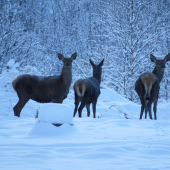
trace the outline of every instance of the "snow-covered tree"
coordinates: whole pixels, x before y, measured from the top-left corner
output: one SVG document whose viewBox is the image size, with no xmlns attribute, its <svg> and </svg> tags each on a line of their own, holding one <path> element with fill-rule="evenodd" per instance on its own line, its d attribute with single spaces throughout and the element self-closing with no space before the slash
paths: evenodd
<svg viewBox="0 0 170 170">
<path fill-rule="evenodd" d="M 22 67 L 29 65 L 36 67 L 41 74 L 46 75 L 59 74 L 63 64 L 58 60 L 57 53 L 62 53 L 66 58 L 75 52 L 79 53 L 73 64 L 73 82 L 77 79 L 92 76 L 92 70 L 89 61 L 90 57 L 96 64 L 105 58 L 102 77 L 102 84 L 113 88 L 118 92 L 131 100 L 137 101 L 138 98 L 134 90 L 134 84 L 139 75 L 146 71 L 152 71 L 154 64 L 150 62 L 150 54 L 152 53 L 159 57 L 163 57 L 170 52 L 170 21 L 169 17 L 170 13 L 170 3 L 166 0 L 159 0 L 153 3 L 152 0 L 145 1 L 141 0 L 117 0 L 113 1 L 105 0 L 77 0 L 73 1 L 67 0 L 36 0 L 24 1 L 20 0 L 8 1 L 1 0 L 0 3 L 0 60 L 1 72 L 9 59 L 14 59 Z M 170 88 L 169 75 L 169 63 L 167 63 L 164 79 L 161 84 L 160 98 L 168 100 L 169 96 L 168 89 Z"/>
</svg>

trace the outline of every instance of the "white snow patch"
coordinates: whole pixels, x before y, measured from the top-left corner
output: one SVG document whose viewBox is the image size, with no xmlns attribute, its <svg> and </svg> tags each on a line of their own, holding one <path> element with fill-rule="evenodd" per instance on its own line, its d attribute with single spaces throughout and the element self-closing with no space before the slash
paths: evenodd
<svg viewBox="0 0 170 170">
<path fill-rule="evenodd" d="M 27 136 L 29 137 L 30 136 L 36 138 L 43 138 L 54 137 L 59 138 L 65 135 L 66 135 L 70 134 L 76 130 L 76 127 L 75 126 L 71 126 L 68 124 L 66 124 L 66 123 L 58 127 L 57 127 L 50 123 L 40 122 L 37 120 L 36 124 L 34 126 L 30 132 L 29 132 Z"/>
<path fill-rule="evenodd" d="M 45 122 L 61 124 L 65 123 L 72 124 L 73 124 L 73 111 L 71 107 L 67 105 L 63 104 L 53 103 L 47 103 L 49 104 L 45 104 L 40 107 L 38 116 L 38 120 L 41 122 Z"/>
<path fill-rule="evenodd" d="M 12 68 L 15 64 L 15 60 L 14 59 L 10 59 L 7 63 L 7 68 Z"/>
<path fill-rule="evenodd" d="M 99 99 L 103 100 L 104 102 L 108 102 L 113 100 L 114 99 L 115 101 L 115 98 L 117 102 L 124 102 L 126 100 L 127 102 L 127 99 L 124 98 L 115 91 L 109 88 L 105 89 L 101 89 L 101 93 L 99 97 Z"/>
</svg>

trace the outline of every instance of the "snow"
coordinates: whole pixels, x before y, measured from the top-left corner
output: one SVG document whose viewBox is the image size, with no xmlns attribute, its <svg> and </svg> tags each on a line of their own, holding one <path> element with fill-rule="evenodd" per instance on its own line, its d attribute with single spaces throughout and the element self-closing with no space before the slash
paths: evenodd
<svg viewBox="0 0 170 170">
<path fill-rule="evenodd" d="M 15 64 L 15 60 L 14 59 L 10 59 L 7 63 L 7 68 L 12 68 Z"/>
<path fill-rule="evenodd" d="M 20 118 L 14 116 L 13 107 L 18 101 L 17 95 L 13 90 L 8 90 L 9 86 L 4 89 L 4 80 L 9 83 L 13 80 L 12 75 L 15 73 L 8 73 L 0 75 L 0 102 L 1 100 L 0 112 L 0 169 L 7 170 L 15 169 L 34 170 L 54 170 L 58 169 L 65 170 L 73 170 L 77 169 L 86 170 L 107 170 L 114 169 L 119 170 L 123 169 L 138 170 L 170 170 L 170 116 L 169 112 L 170 108 L 170 103 L 163 102 L 158 104 L 158 109 L 157 114 L 158 120 L 143 119 L 139 120 L 140 106 L 124 98 L 113 90 L 108 88 L 101 90 L 97 105 L 97 118 L 93 119 L 92 108 L 90 117 L 87 117 L 87 113 L 86 108 L 83 109 L 82 118 L 78 118 L 78 113 L 73 120 L 73 126 L 68 125 L 70 122 L 57 127 L 52 124 L 53 120 L 57 118 L 59 112 L 65 115 L 73 115 L 74 105 L 74 94 L 71 86 L 70 91 L 67 99 L 65 99 L 62 105 L 56 104 L 41 104 L 30 100 L 22 110 Z M 40 114 L 38 119 L 34 118 L 37 112 Z M 68 120 L 69 118 L 62 118 Z M 44 119 L 49 121 L 42 121 Z"/>
<path fill-rule="evenodd" d="M 49 104 L 45 104 L 40 107 L 38 117 L 38 121 L 41 122 L 47 122 L 57 124 L 62 124 L 64 123 L 73 124 L 73 109 L 69 106 L 64 104 L 48 103 Z"/>
</svg>

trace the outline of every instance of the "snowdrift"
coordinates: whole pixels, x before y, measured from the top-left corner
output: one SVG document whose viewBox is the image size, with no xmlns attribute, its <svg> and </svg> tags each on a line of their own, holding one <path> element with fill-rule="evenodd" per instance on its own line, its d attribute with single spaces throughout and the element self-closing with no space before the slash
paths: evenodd
<svg viewBox="0 0 170 170">
<path fill-rule="evenodd" d="M 74 95 L 72 87 L 67 99 L 65 99 L 62 105 L 56 104 L 41 104 L 30 100 L 22 110 L 20 118 L 14 116 L 13 110 L 13 106 L 17 103 L 18 99 L 17 95 L 11 87 L 11 82 L 18 73 L 11 71 L 0 74 L 0 100 L 1 104 L 0 109 L 0 163 L 1 161 L 0 169 L 7 170 L 15 169 L 34 170 L 40 169 L 43 170 L 53 170 L 58 169 L 71 170 L 80 169 L 82 170 L 91 169 L 95 170 L 100 169 L 119 169 L 142 170 L 165 170 L 170 169 L 170 116 L 169 112 L 170 108 L 170 103 L 164 102 L 158 104 L 158 120 L 143 119 L 139 121 L 140 106 L 124 98 L 110 88 L 102 89 L 98 100 L 96 113 L 97 119 L 92 118 L 92 108 L 91 111 L 91 116 L 87 118 L 87 113 L 86 108 L 83 109 L 82 118 L 78 118 L 77 114 L 75 118 L 72 117 L 74 108 Z M 57 127 L 52 124 L 56 122 L 63 123 L 63 125 Z M 38 119 L 35 118 L 37 111 L 39 115 Z M 70 126 L 73 122 L 74 126 Z"/>
<path fill-rule="evenodd" d="M 57 125 L 61 125 L 65 123 L 72 125 L 73 125 L 73 109 L 69 106 L 64 104 L 52 103 L 47 103 L 49 104 L 45 104 L 41 106 L 38 112 L 39 112 L 38 115 L 38 121 L 40 122 L 44 122 L 49 123 L 47 122 Z"/>
</svg>

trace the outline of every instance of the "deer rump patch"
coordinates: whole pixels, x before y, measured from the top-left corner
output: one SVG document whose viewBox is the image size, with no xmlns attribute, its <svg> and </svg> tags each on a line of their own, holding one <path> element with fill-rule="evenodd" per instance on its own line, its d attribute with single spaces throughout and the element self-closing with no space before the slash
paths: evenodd
<svg viewBox="0 0 170 170">
<path fill-rule="evenodd" d="M 97 99 L 100 93 L 100 85 L 96 78 L 90 77 L 91 78 L 83 79 L 79 79 L 74 85 L 74 89 L 79 97 L 83 97 L 85 94 L 87 90 L 89 94 L 89 101 L 93 100 L 91 99 L 93 98 Z"/>
<path fill-rule="evenodd" d="M 148 73 L 150 72 L 142 74 L 140 78 L 141 78 L 142 83 L 148 87 L 149 89 L 150 85 L 153 85 L 154 84 L 156 80 L 156 76 L 152 73 Z"/>
<path fill-rule="evenodd" d="M 83 79 L 81 79 L 77 81 L 74 85 L 74 90 L 76 91 L 77 95 L 81 97 L 85 95 L 84 94 L 86 90 L 89 86 L 89 84 L 87 83 L 88 82 Z"/>
<path fill-rule="evenodd" d="M 150 97 L 150 93 L 153 85 L 156 81 L 156 76 L 152 73 L 149 72 L 147 73 L 142 74 L 140 78 L 142 82 L 143 86 L 144 84 L 145 92 L 145 98 L 149 99 Z"/>
</svg>

